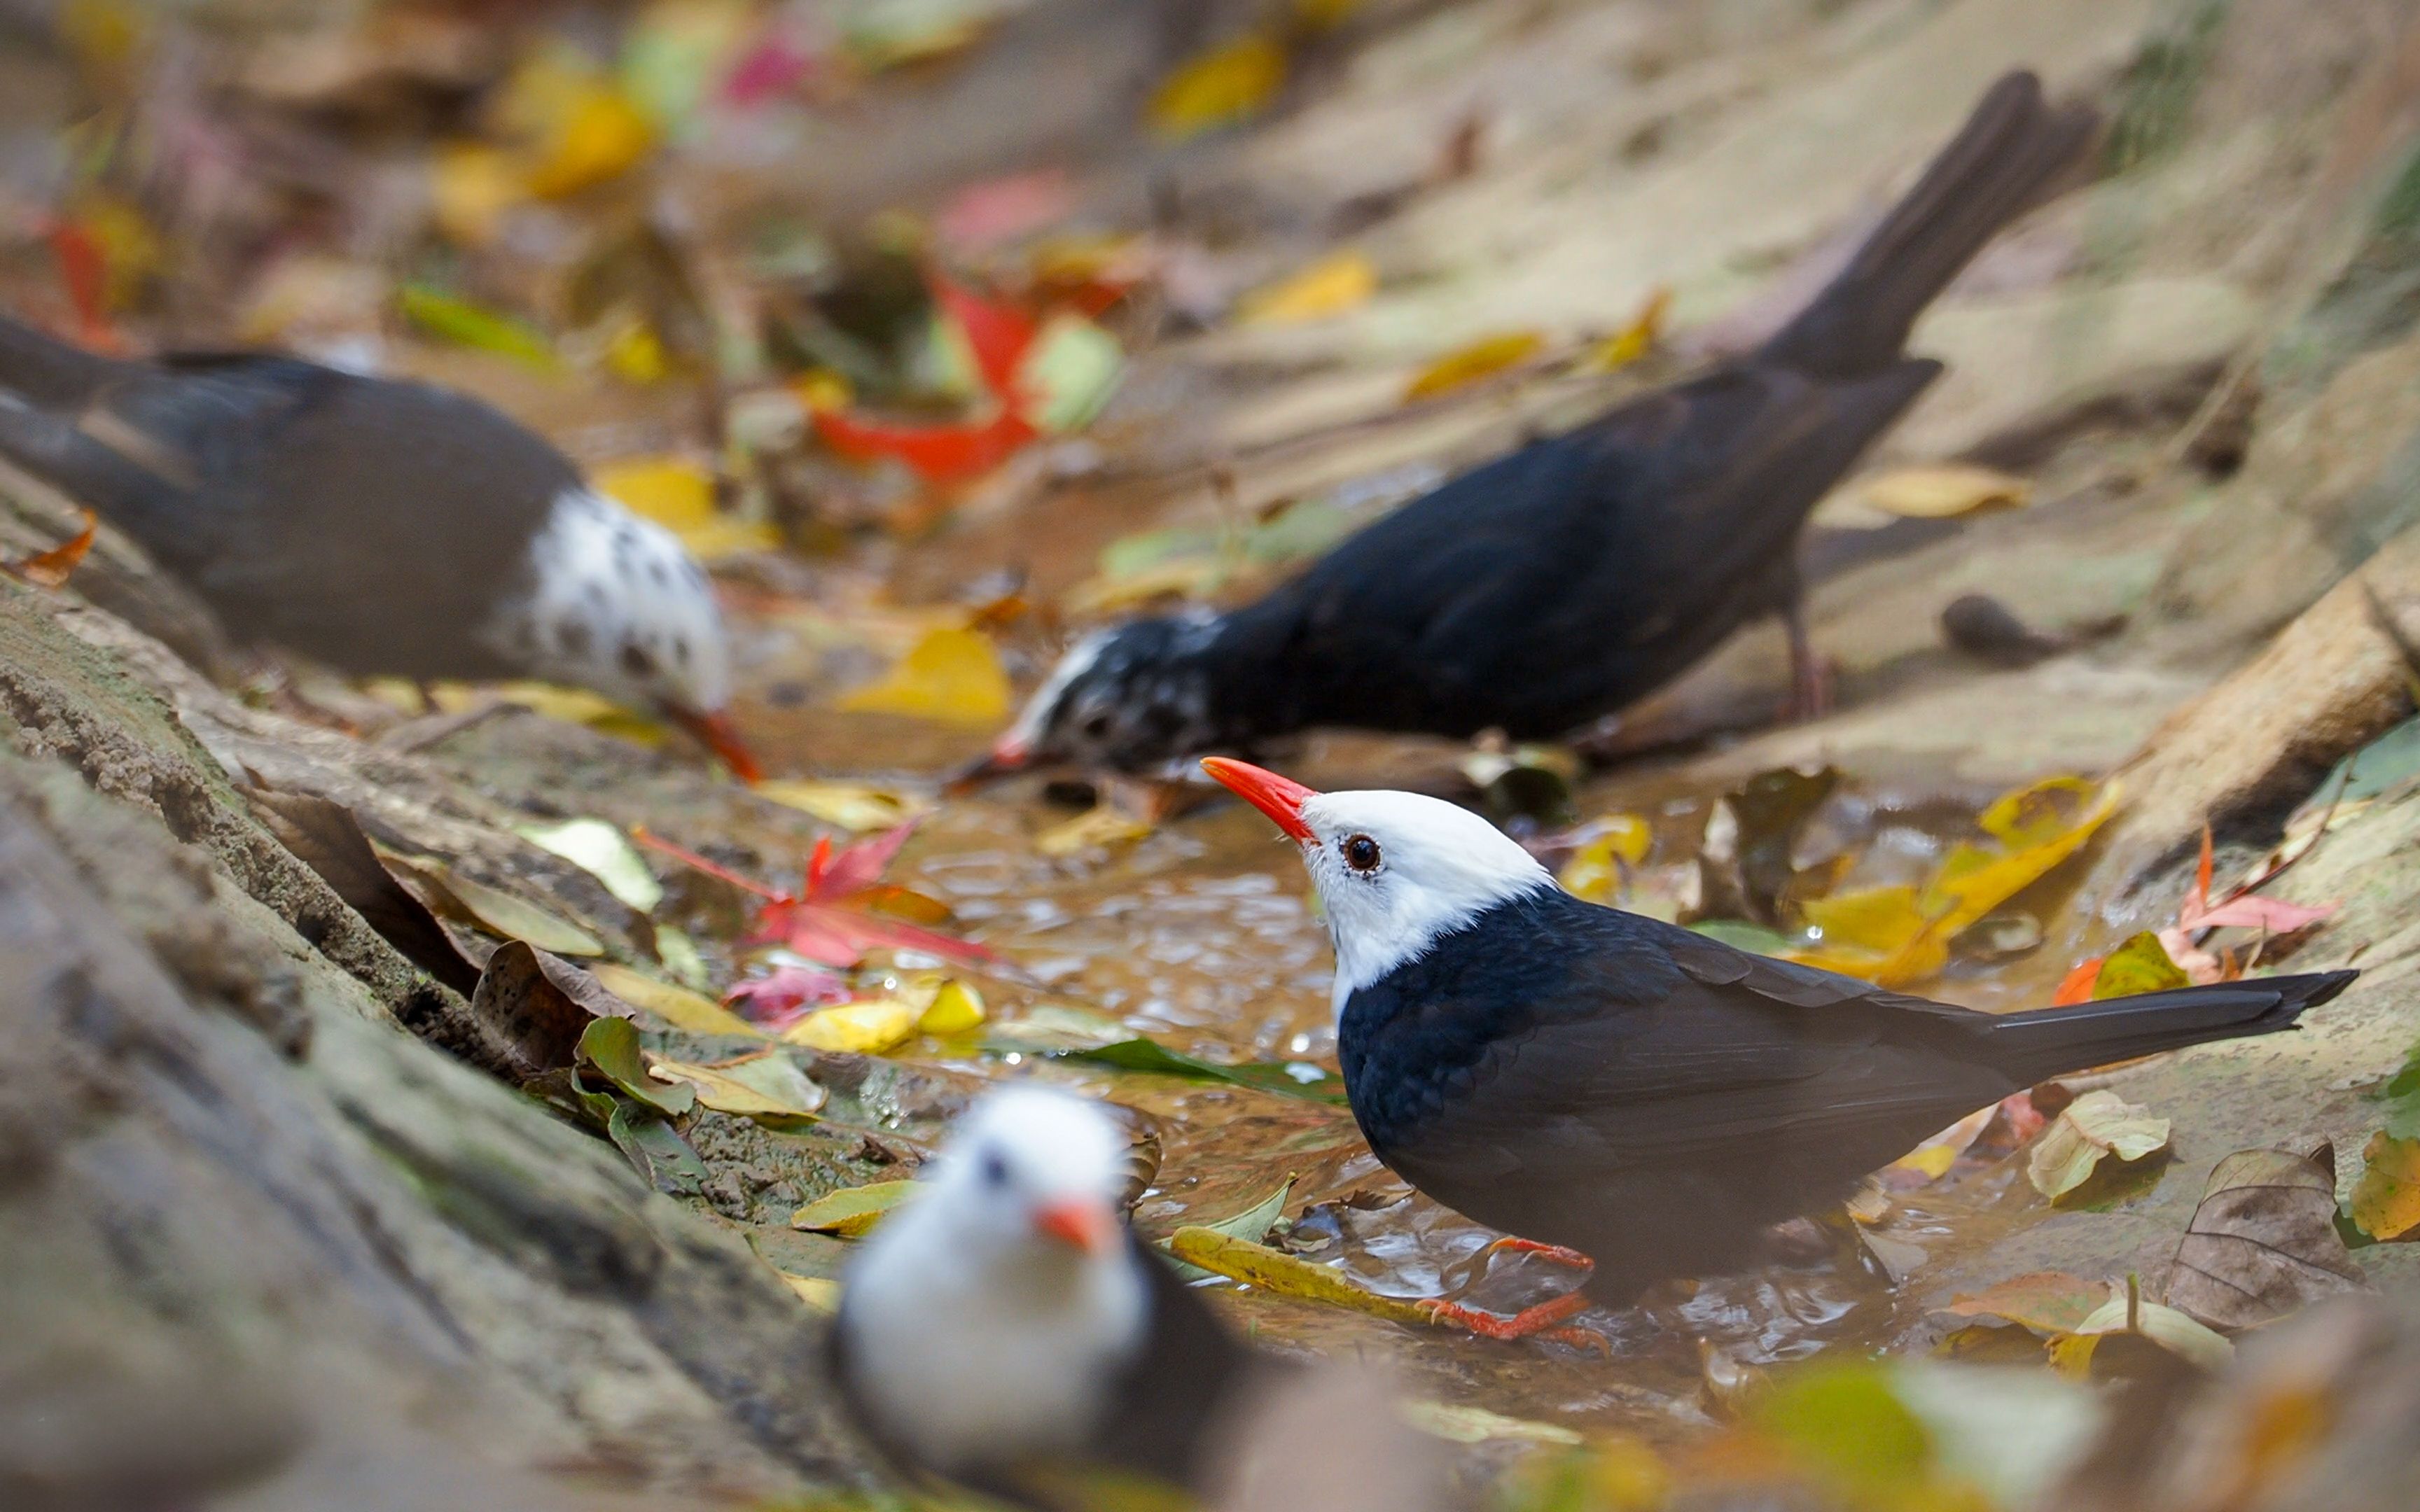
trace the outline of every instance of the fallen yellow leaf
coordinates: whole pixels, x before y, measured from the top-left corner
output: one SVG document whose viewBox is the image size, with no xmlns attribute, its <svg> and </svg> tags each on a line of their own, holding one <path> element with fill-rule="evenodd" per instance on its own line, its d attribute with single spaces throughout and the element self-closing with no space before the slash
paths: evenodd
<svg viewBox="0 0 2420 1512">
<path fill-rule="evenodd" d="M 2145 931 L 2131 937 L 2104 959 L 2094 980 L 2091 996 L 2096 1000 L 2169 990 L 2191 984 L 2188 975 L 2174 963 L 2156 933 Z"/>
<path fill-rule="evenodd" d="M 884 678 L 844 694 L 835 706 L 848 712 L 877 712 L 961 723 L 989 725 L 1001 721 L 1009 711 L 1014 691 L 988 637 L 974 629 L 944 627 L 929 631 Z"/>
<path fill-rule="evenodd" d="M 1411 380 L 1403 395 L 1406 404 L 1449 393 L 1528 361 L 1545 347 L 1545 336 L 1538 331 L 1518 331 L 1481 337 L 1435 359 Z"/>
<path fill-rule="evenodd" d="M 598 982 L 616 996 L 675 1028 L 693 1034 L 743 1036 L 762 1040 L 765 1031 L 706 995 L 612 963 L 599 963 L 589 968 Z"/>
<path fill-rule="evenodd" d="M 981 1026 L 986 1019 L 986 1009 L 980 993 L 964 982 L 952 979 L 943 981 L 919 1017 L 917 1027 L 922 1033 L 942 1035 L 966 1032 Z"/>
<path fill-rule="evenodd" d="M 507 153 L 495 147 L 475 141 L 441 144 L 430 164 L 430 190 L 433 213 L 440 232 L 460 246 L 481 249 L 493 241 L 505 213 L 529 198 L 529 192 Z"/>
<path fill-rule="evenodd" d="M 894 1180 L 836 1190 L 796 1210 L 790 1218 L 791 1227 L 804 1230 L 830 1233 L 853 1239 L 869 1230 L 892 1208 L 917 1196 L 917 1181 Z"/>
<path fill-rule="evenodd" d="M 1364 253 L 1347 249 L 1328 255 L 1283 279 L 1255 290 L 1239 301 L 1235 316 L 1246 325 L 1271 325 L 1311 321 L 1348 312 L 1370 301 L 1377 287 L 1376 267 Z"/>
<path fill-rule="evenodd" d="M 831 1278 L 805 1276 L 781 1271 L 782 1281 L 811 1309 L 828 1316 L 836 1313 L 839 1306 L 842 1288 L 840 1282 Z"/>
<path fill-rule="evenodd" d="M 860 832 L 888 830 L 932 810 L 930 800 L 888 788 L 865 784 L 807 779 L 767 779 L 751 789 L 756 795 L 812 814 L 838 826 Z"/>
<path fill-rule="evenodd" d="M 741 1116 L 798 1119 L 812 1116 L 824 1101 L 824 1090 L 800 1075 L 796 1078 L 802 1095 L 794 1095 L 743 1079 L 728 1067 L 695 1064 L 650 1055 L 647 1072 L 652 1079 L 673 1085 L 687 1085 L 694 1089 L 699 1105 L 716 1111 Z"/>
<path fill-rule="evenodd" d="M 712 472 L 698 463 L 678 456 L 628 458 L 597 469 L 592 480 L 598 490 L 620 501 L 632 512 L 670 529 L 700 561 L 709 563 L 743 552 L 779 548 L 781 532 L 768 523 L 738 519 L 717 508 Z"/>
<path fill-rule="evenodd" d="M 1559 878 L 1565 890 L 1593 902 L 1609 903 L 1619 896 L 1624 871 L 1643 864 L 1652 845 L 1652 826 L 1644 817 L 1634 813 L 1613 813 L 1595 821 L 1596 833 L 1581 843 L 1565 865 Z"/>
<path fill-rule="evenodd" d="M 1867 481 L 1864 491 L 1869 501 L 1883 511 L 1904 517 L 1926 518 L 1950 517 L 1988 506 L 2021 506 L 2029 501 L 2032 486 L 2024 480 L 1990 469 L 1967 465 L 1947 464 L 1896 469 Z"/>
<path fill-rule="evenodd" d="M 898 1046 L 916 1034 L 922 1011 L 916 1005 L 892 997 L 854 1001 L 816 1010 L 781 1035 L 784 1041 L 830 1052 L 877 1055 Z"/>
<path fill-rule="evenodd" d="M 2381 1130 L 2374 1134 L 2364 1148 L 2366 1165 L 2351 1193 L 2350 1206 L 2352 1221 L 2368 1236 L 2381 1241 L 2397 1239 L 2420 1226 L 2420 1139 L 2397 1138 Z"/>
<path fill-rule="evenodd" d="M 1080 815 L 1047 828 L 1035 836 L 1034 846 L 1040 854 L 1059 859 L 1093 849 L 1131 843 L 1152 834 L 1153 825 L 1126 814 L 1111 804 L 1101 804 Z"/>
<path fill-rule="evenodd" d="M 1599 373 L 1615 371 L 1645 356 L 1661 339 L 1662 328 L 1673 297 L 1669 286 L 1660 286 L 1651 292 L 1630 322 L 1621 331 L 1596 345 L 1581 366 L 1584 370 Z"/>
<path fill-rule="evenodd" d="M 2120 793 L 2117 783 L 2095 784 L 2082 778 L 2058 776 L 2004 795 L 1979 815 L 1977 823 L 1993 842 L 1957 844 L 1921 888 L 1895 886 L 1860 889 L 1803 903 L 1803 916 L 1824 934 L 1817 949 L 1792 953 L 1792 959 L 1896 987 L 1931 977 L 1947 963 L 1951 940 L 2081 849 L 2114 811 Z"/>
<path fill-rule="evenodd" d="M 656 140 L 653 123 L 636 105 L 601 80 L 590 80 L 566 94 L 536 147 L 524 177 L 531 193 L 545 198 L 565 197 L 620 177 L 651 152 Z"/>
<path fill-rule="evenodd" d="M 1171 71 L 1156 89 L 1146 112 L 1153 130 L 1168 139 L 1180 140 L 1249 117 L 1264 108 L 1283 84 L 1288 61 L 1281 46 L 1267 34 L 1253 32 L 1192 57 Z"/>
</svg>

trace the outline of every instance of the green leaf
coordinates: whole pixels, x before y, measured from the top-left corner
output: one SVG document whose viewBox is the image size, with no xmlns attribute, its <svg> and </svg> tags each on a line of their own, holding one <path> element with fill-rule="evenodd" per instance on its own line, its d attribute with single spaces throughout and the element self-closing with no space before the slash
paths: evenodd
<svg viewBox="0 0 2420 1512">
<path fill-rule="evenodd" d="M 685 1084 L 666 1085 L 650 1077 L 644 1065 L 637 1029 L 627 1018 L 601 1018 L 592 1022 L 581 1036 L 577 1053 L 623 1092 L 670 1118 L 691 1112 L 697 1102 L 696 1089 Z"/>
<path fill-rule="evenodd" d="M 398 305 L 405 317 L 427 332 L 461 345 L 504 355 L 552 372 L 560 363 L 545 335 L 530 325 L 461 298 L 423 285 L 407 285 L 398 293 Z"/>
<path fill-rule="evenodd" d="M 2191 983 L 2188 975 L 2173 962 L 2156 933 L 2137 933 L 2106 957 L 2094 981 L 2092 999 L 2099 1000 L 2181 988 Z"/>
<path fill-rule="evenodd" d="M 638 1103 L 618 1103 L 608 1123 L 607 1135 L 659 1191 L 694 1195 L 700 1194 L 706 1174 L 704 1163 L 668 1120 L 653 1108 Z"/>
<path fill-rule="evenodd" d="M 1054 1052 L 1058 1058 L 1085 1060 L 1127 1070 L 1224 1082 L 1319 1102 L 1342 1104 L 1346 1099 L 1340 1079 L 1303 1061 L 1280 1065 L 1255 1061 L 1224 1066 L 1176 1052 L 1149 1039 L 1132 1038 L 1099 1046 Z"/>
<path fill-rule="evenodd" d="M 1817 1366 L 1780 1382 L 1754 1405 L 1753 1425 L 1792 1450 L 1794 1457 L 1854 1492 L 1878 1495 L 1921 1484 L 1929 1474 L 1930 1437 L 1922 1422 L 1900 1400 L 1884 1368 L 1873 1364 L 1860 1363 Z"/>
</svg>

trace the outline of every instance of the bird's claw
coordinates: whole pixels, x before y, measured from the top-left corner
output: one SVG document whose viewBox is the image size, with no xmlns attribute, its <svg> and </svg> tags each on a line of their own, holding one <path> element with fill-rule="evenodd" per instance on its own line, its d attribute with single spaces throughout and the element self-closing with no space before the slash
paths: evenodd
<svg viewBox="0 0 2420 1512">
<path fill-rule="evenodd" d="M 1555 1338 L 1570 1344 L 1573 1335 L 1587 1335 L 1602 1346 L 1606 1341 L 1590 1330 L 1562 1327 L 1566 1320 L 1586 1310 L 1590 1301 L 1583 1292 L 1575 1291 L 1509 1315 L 1492 1313 L 1443 1299 L 1424 1299 L 1414 1305 L 1436 1323 L 1463 1328 L 1481 1336 L 1506 1341 L 1535 1337 Z"/>
</svg>

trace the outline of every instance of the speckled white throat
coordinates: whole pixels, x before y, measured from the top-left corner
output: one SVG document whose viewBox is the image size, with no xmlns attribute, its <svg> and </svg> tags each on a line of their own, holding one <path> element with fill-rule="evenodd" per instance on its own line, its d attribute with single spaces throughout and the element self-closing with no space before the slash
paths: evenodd
<svg viewBox="0 0 2420 1512">
<path fill-rule="evenodd" d="M 494 650 L 543 678 L 595 688 L 640 707 L 663 703 L 693 712 L 719 712 L 730 697 L 730 657 L 722 621 L 704 571 L 672 532 L 584 487 L 560 494 L 529 549 L 529 594 L 502 607 L 481 638 Z"/>
</svg>

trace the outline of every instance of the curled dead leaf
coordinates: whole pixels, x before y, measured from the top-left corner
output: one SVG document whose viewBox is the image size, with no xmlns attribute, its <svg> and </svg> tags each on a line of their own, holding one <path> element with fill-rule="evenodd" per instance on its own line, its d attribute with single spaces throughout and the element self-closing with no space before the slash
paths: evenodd
<svg viewBox="0 0 2420 1512">
<path fill-rule="evenodd" d="M 0 569 L 41 588 L 55 589 L 64 586 L 93 543 L 97 527 L 97 516 L 89 509 L 81 510 L 84 523 L 77 534 L 56 546 L 1 565 Z"/>
<path fill-rule="evenodd" d="M 2138 1161 L 2168 1147 L 2170 1122 L 2125 1102 L 2114 1092 L 2100 1088 L 2074 1099 L 2047 1127 L 2028 1156 L 2027 1175 L 2036 1189 L 2054 1200 L 2084 1184 L 2107 1156 L 2125 1162 Z"/>
</svg>

